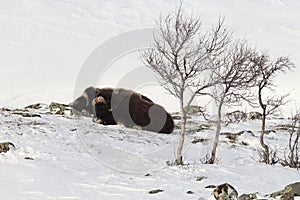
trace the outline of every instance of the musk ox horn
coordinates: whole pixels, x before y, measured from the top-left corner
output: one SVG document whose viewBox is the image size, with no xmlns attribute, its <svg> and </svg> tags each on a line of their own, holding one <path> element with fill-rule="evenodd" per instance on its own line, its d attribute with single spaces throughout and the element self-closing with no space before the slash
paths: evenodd
<svg viewBox="0 0 300 200">
<path fill-rule="evenodd" d="M 95 105 L 99 103 L 105 103 L 106 105 L 106 103 L 105 99 L 101 96 L 98 97 L 93 99 L 92 104 Z"/>
</svg>

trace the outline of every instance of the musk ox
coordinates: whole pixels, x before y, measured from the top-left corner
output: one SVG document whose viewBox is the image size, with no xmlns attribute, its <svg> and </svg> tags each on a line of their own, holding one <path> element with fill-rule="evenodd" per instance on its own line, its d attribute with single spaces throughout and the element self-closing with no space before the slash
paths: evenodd
<svg viewBox="0 0 300 200">
<path fill-rule="evenodd" d="M 94 115 L 95 117 L 95 110 L 93 105 L 92 104 L 93 99 L 95 98 L 95 94 L 96 88 L 92 87 L 87 87 L 89 88 L 85 89 L 81 96 L 71 103 L 71 105 L 73 109 L 73 113 L 81 115 L 90 116 Z"/>
<path fill-rule="evenodd" d="M 95 105 L 97 118 L 102 121 L 106 121 L 110 111 L 111 115 L 112 113 L 113 118 L 117 124 L 122 124 L 127 127 L 131 127 L 138 126 L 145 130 L 156 132 L 169 134 L 173 131 L 174 127 L 174 122 L 172 118 L 169 113 L 167 113 L 163 107 L 159 105 L 154 103 L 148 98 L 138 93 L 128 90 L 120 88 L 115 89 L 107 88 L 101 89 L 96 89 L 96 97 L 93 102 Z M 104 113 L 108 114 L 106 115 L 102 113 Z"/>
</svg>

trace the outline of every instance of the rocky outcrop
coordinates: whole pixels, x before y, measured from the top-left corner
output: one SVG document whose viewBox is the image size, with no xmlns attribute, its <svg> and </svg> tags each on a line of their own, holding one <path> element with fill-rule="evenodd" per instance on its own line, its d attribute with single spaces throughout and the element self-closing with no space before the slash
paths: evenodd
<svg viewBox="0 0 300 200">
<path fill-rule="evenodd" d="M 278 197 L 276 196 L 281 196 L 281 199 L 284 200 L 294 199 L 294 196 L 300 196 L 300 182 L 298 182 L 291 184 L 287 185 L 284 189 L 277 192 L 272 193 L 270 196 L 274 198 Z"/>
<path fill-rule="evenodd" d="M 72 112 L 72 109 L 70 105 L 63 104 L 54 102 L 53 102 L 49 105 L 50 113 L 54 114 L 63 115 L 64 115 L 66 111 Z"/>
</svg>

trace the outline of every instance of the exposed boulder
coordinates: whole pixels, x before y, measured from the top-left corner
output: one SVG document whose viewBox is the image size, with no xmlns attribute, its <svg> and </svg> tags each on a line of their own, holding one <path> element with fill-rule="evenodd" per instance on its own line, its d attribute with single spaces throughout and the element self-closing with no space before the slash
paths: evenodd
<svg viewBox="0 0 300 200">
<path fill-rule="evenodd" d="M 64 115 L 66 111 L 68 111 L 72 112 L 72 109 L 70 105 L 63 104 L 59 103 L 53 102 L 49 105 L 50 113 L 52 113 L 60 115 Z"/>
<path fill-rule="evenodd" d="M 239 199 L 237 200 L 250 200 L 257 199 L 257 197 L 256 193 L 251 193 L 253 194 L 243 194 L 237 198 Z"/>
<path fill-rule="evenodd" d="M 24 112 L 20 111 L 17 111 L 13 112 L 13 114 L 20 115 L 23 117 L 41 117 L 41 115 L 34 113 Z"/>
<path fill-rule="evenodd" d="M 201 106 L 197 106 L 193 105 L 192 106 L 188 106 L 184 108 L 185 111 L 187 115 L 194 115 L 198 113 L 203 113 L 203 108 Z"/>
<path fill-rule="evenodd" d="M 225 114 L 227 124 L 228 123 L 233 123 L 237 122 L 244 121 L 247 119 L 247 114 L 245 112 L 237 110 L 238 111 L 235 111 L 228 113 Z"/>
<path fill-rule="evenodd" d="M 270 196 L 274 198 L 278 197 L 276 196 L 281 196 L 281 199 L 284 200 L 294 199 L 294 196 L 300 196 L 300 182 L 298 182 L 291 184 L 287 185 L 284 189 L 277 192 L 272 193 Z"/>
<path fill-rule="evenodd" d="M 37 104 L 33 104 L 25 107 L 25 109 L 38 109 L 42 108 L 41 104 L 39 103 L 35 103 Z"/>
<path fill-rule="evenodd" d="M 10 150 L 11 147 L 15 148 L 15 145 L 13 143 L 9 142 L 3 142 L 1 143 L 0 144 L 0 153 L 4 152 L 5 153 Z"/>
<path fill-rule="evenodd" d="M 242 135 L 244 132 L 245 131 L 240 131 L 242 132 L 235 133 L 225 132 L 221 133 L 221 135 L 225 135 L 227 139 L 230 139 L 228 140 L 232 143 L 236 143 L 238 136 Z"/>
<path fill-rule="evenodd" d="M 250 112 L 247 114 L 247 118 L 253 120 L 257 119 L 261 120 L 262 118 L 262 114 L 258 112 Z"/>
<path fill-rule="evenodd" d="M 163 192 L 165 190 L 158 189 L 153 190 L 149 191 L 149 194 L 155 194 Z"/>
<path fill-rule="evenodd" d="M 227 183 L 226 183 L 219 185 L 215 187 L 214 192 L 213 190 L 212 194 L 216 200 L 237 200 L 238 198 L 238 193 L 234 187 Z"/>
</svg>

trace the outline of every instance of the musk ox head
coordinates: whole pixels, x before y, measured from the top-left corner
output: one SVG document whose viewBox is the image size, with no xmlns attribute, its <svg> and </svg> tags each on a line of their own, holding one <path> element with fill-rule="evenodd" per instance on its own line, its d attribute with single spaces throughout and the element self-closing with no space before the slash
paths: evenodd
<svg viewBox="0 0 300 200">
<path fill-rule="evenodd" d="M 97 115 L 97 110 L 101 111 L 102 112 L 111 112 L 111 108 L 110 110 L 107 106 L 107 103 L 105 99 L 101 96 L 94 98 L 92 102 L 92 105 L 95 106 L 96 113 Z"/>
<path fill-rule="evenodd" d="M 113 117 L 112 110 L 108 108 L 108 106 L 106 100 L 101 96 L 95 98 L 94 99 L 92 102 L 92 103 L 95 108 L 95 116 L 93 120 L 95 122 L 106 125 L 116 125 L 116 123 Z"/>
</svg>

